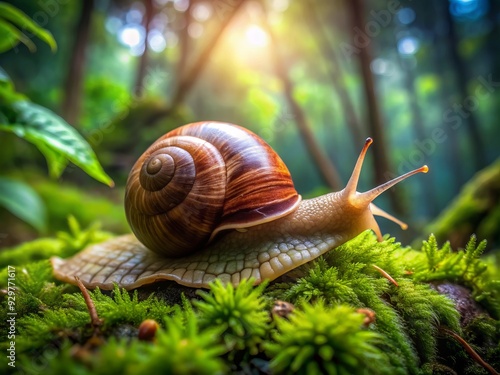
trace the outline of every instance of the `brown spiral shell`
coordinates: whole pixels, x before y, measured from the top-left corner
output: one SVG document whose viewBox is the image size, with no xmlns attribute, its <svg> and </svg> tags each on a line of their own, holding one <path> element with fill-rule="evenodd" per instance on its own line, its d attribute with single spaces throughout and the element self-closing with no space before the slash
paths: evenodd
<svg viewBox="0 0 500 375">
<path fill-rule="evenodd" d="M 151 145 L 134 165 L 128 178 L 125 197 L 125 208 L 128 221 L 136 237 L 149 249 L 169 257 L 179 257 L 187 255 L 203 247 L 222 230 L 249 227 L 277 219 L 295 210 L 301 199 L 294 187 L 289 171 L 278 155 L 260 138 L 249 130 L 235 125 L 215 122 L 200 122 L 186 125 L 169 132 Z"/>
</svg>

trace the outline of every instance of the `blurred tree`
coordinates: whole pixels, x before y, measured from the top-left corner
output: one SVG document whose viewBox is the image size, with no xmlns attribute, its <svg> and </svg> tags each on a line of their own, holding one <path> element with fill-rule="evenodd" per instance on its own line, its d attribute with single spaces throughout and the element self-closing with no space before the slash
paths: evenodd
<svg viewBox="0 0 500 375">
<path fill-rule="evenodd" d="M 187 8 L 183 15 L 183 26 L 179 32 L 179 58 L 177 62 L 176 73 L 177 71 L 176 80 L 176 84 L 179 85 L 180 83 L 180 78 L 184 75 L 188 62 L 189 53 L 191 48 L 191 39 L 189 35 L 189 29 L 191 24 L 193 20 L 192 13 L 197 0 L 190 0 Z"/>
<path fill-rule="evenodd" d="M 464 109 L 467 105 L 466 100 L 469 95 L 467 87 L 470 79 L 470 74 L 466 64 L 459 52 L 459 47 L 460 41 L 454 20 L 449 8 L 448 0 L 441 0 L 447 5 L 440 8 L 443 10 L 442 17 L 447 21 L 448 31 L 447 35 L 448 39 L 449 56 L 451 63 L 451 67 L 455 75 L 455 81 L 458 89 L 457 96 L 458 103 L 454 103 L 454 109 L 461 117 L 461 121 L 465 121 L 468 134 L 467 140 L 470 144 L 471 150 L 470 158 L 473 160 L 475 170 L 481 170 L 486 164 L 485 150 L 483 141 L 481 137 L 481 133 L 479 124 L 477 120 L 477 113 L 473 110 Z"/>
<path fill-rule="evenodd" d="M 62 106 L 62 114 L 68 123 L 77 126 L 82 98 L 82 89 L 86 60 L 86 52 L 89 41 L 91 21 L 92 21 L 92 14 L 94 7 L 94 0 L 83 0 L 81 3 L 82 8 L 79 19 L 77 24 L 71 57 L 65 83 L 64 92 L 65 93 Z"/>
<path fill-rule="evenodd" d="M 328 30 L 325 25 L 325 21 L 321 17 L 319 4 L 313 4 L 312 0 L 309 0 L 309 5 L 311 10 L 308 18 L 309 26 L 313 34 L 317 35 L 318 43 L 323 58 L 326 62 L 328 76 L 332 85 L 332 89 L 336 92 L 338 100 L 340 101 L 346 120 L 347 129 L 350 133 L 354 148 L 357 149 L 364 143 L 364 139 L 362 135 L 362 127 L 356 114 L 355 109 L 348 90 L 346 79 L 347 74 L 343 71 L 335 49 L 328 35 Z M 333 11 L 330 5 L 330 17 Z"/>
<path fill-rule="evenodd" d="M 265 13 L 264 16 L 263 24 L 270 37 L 273 62 L 276 74 L 279 78 L 283 86 L 283 93 L 292 112 L 298 129 L 306 148 L 320 171 L 323 179 L 328 186 L 334 190 L 339 190 L 343 187 L 337 170 L 333 164 L 326 156 L 317 142 L 305 115 L 303 111 L 293 96 L 293 84 L 288 74 L 287 69 L 280 52 L 280 46 L 272 28 L 267 20 Z"/>
<path fill-rule="evenodd" d="M 439 88 L 440 97 L 440 105 L 442 109 L 447 108 L 451 108 L 453 104 L 453 90 L 449 81 L 453 78 L 451 74 L 451 79 L 449 70 L 443 62 L 448 60 L 448 48 L 446 44 L 447 39 L 443 32 L 444 26 L 448 22 L 441 18 L 442 11 L 441 8 L 447 4 L 436 0 L 433 4 L 434 13 L 432 12 L 433 16 L 426 18 L 426 26 L 430 29 L 434 36 L 433 40 L 436 47 L 430 55 L 432 64 L 436 72 L 441 78 L 441 84 Z M 452 171 L 451 176 L 453 182 L 449 184 L 449 191 L 454 194 L 458 193 L 460 187 L 466 179 L 465 170 L 460 164 L 453 162 L 461 159 L 458 133 L 455 131 L 448 131 L 449 140 L 447 141 L 448 150 L 445 154 L 446 161 Z"/>
<path fill-rule="evenodd" d="M 143 96 L 145 85 L 144 79 L 145 79 L 149 58 L 149 49 L 148 44 L 151 27 L 151 22 L 153 18 L 154 14 L 154 5 L 153 0 L 143 0 L 144 8 L 145 9 L 142 22 L 145 31 L 144 40 L 144 50 L 139 59 L 139 63 L 137 69 L 135 86 L 134 90 L 134 94 L 139 98 Z"/>
<path fill-rule="evenodd" d="M 393 169 L 390 166 L 386 148 L 387 143 L 385 137 L 384 127 L 382 123 L 382 116 L 378 104 L 374 80 L 370 66 L 372 60 L 369 48 L 370 43 L 359 49 L 358 54 L 360 67 L 363 79 L 364 90 L 366 98 L 368 120 L 367 122 L 370 133 L 376 141 L 373 147 L 375 179 L 376 185 L 384 184 L 387 173 Z M 347 0 L 346 2 L 350 10 L 352 23 L 352 29 L 353 34 L 356 30 L 364 30 L 366 23 L 364 18 L 365 10 L 362 0 Z M 387 192 L 394 212 L 400 215 L 404 213 L 404 209 L 398 196 L 397 190 L 392 189 Z"/>
<path fill-rule="evenodd" d="M 181 75 L 173 94 L 172 94 L 168 108 L 164 111 L 158 112 L 149 118 L 146 124 L 151 124 L 157 121 L 161 118 L 167 116 L 181 104 L 182 104 L 188 94 L 198 79 L 205 66 L 208 62 L 213 51 L 221 37 L 233 18 L 238 12 L 241 7 L 245 2 L 245 0 L 237 0 L 224 5 L 224 8 L 218 13 L 220 22 L 212 37 L 207 40 L 199 55 L 188 68 L 183 69 L 183 74 Z"/>
<path fill-rule="evenodd" d="M 414 67 L 412 61 L 416 58 L 412 55 L 408 58 L 403 57 L 399 52 L 397 55 L 400 68 L 403 73 L 404 84 L 405 88 L 408 93 L 410 111 L 411 111 L 413 129 L 414 135 L 416 139 L 422 142 L 428 139 L 427 131 L 424 124 L 424 121 L 419 103 L 419 95 L 415 87 Z M 438 213 L 438 206 L 436 200 L 434 185 L 432 175 L 428 178 L 419 180 L 422 192 L 425 194 L 426 199 L 422 207 L 424 212 L 430 212 L 433 216 Z M 398 40 L 397 35 L 408 28 L 405 25 L 399 28 L 396 28 L 395 43 L 397 49 Z"/>
</svg>

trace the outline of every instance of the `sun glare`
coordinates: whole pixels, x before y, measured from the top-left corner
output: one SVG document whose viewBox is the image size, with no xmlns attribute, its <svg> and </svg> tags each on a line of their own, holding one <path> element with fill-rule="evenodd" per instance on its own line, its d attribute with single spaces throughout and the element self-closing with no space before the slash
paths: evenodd
<svg viewBox="0 0 500 375">
<path fill-rule="evenodd" d="M 135 27 L 126 27 L 121 30 L 119 37 L 121 42 L 126 45 L 132 48 L 138 46 L 141 42 L 142 37 L 139 29 Z"/>
<path fill-rule="evenodd" d="M 247 41 L 251 44 L 255 46 L 262 47 L 266 46 L 268 43 L 268 35 L 261 27 L 254 25 L 248 27 L 245 34 L 246 36 Z"/>
</svg>

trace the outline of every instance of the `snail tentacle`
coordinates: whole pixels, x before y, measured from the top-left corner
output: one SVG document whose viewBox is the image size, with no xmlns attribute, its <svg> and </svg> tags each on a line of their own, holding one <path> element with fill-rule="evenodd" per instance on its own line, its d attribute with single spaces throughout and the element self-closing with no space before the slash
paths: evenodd
<svg viewBox="0 0 500 375">
<path fill-rule="evenodd" d="M 374 215 L 383 216 L 405 225 L 371 203 L 378 195 L 411 175 L 428 171 L 425 165 L 366 192 L 358 192 L 357 187 L 365 155 L 373 140 L 367 139 L 345 189 L 304 201 L 295 190 L 288 169 L 276 153 L 261 138 L 239 126 L 210 122 L 184 125 L 158 139 L 141 157 L 133 168 L 128 181 L 126 195 L 126 214 L 135 235 L 125 235 L 87 248 L 69 259 L 52 258 L 54 273 L 58 279 L 73 283 L 75 275 L 89 288 L 113 289 L 114 283 L 129 290 L 160 280 L 172 280 L 187 286 L 205 287 L 216 278 L 237 285 L 243 279 L 254 277 L 257 283 L 265 279 L 272 280 L 342 244 L 368 229 L 373 230 L 381 240 L 382 236 Z"/>
</svg>

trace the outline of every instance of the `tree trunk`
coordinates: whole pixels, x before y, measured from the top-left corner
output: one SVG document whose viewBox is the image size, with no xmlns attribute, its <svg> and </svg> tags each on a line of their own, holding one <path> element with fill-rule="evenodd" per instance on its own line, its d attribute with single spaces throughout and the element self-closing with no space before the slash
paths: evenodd
<svg viewBox="0 0 500 375">
<path fill-rule="evenodd" d="M 94 6 L 94 0 L 82 0 L 82 8 L 78 22 L 76 32 L 71 58 L 64 88 L 65 95 L 62 106 L 62 115 L 68 123 L 76 126 L 79 118 L 80 106 L 82 94 L 82 89 L 84 74 L 86 59 L 86 51 L 89 39 L 92 14 Z"/>
<path fill-rule="evenodd" d="M 439 89 L 440 103 L 441 107 L 447 109 L 452 108 L 454 101 L 452 93 L 455 91 L 451 83 L 452 79 L 448 78 L 450 74 L 449 70 L 443 62 L 447 60 L 448 55 L 447 46 L 447 39 L 442 37 L 442 33 L 440 30 L 441 15 L 443 12 L 440 7 L 447 7 L 447 3 L 441 2 L 433 2 L 434 8 L 434 16 L 427 25 L 434 33 L 436 37 L 435 44 L 436 45 L 435 52 L 431 54 L 436 73 L 442 80 Z M 443 143 L 440 147 L 446 148 L 444 155 L 445 163 L 449 166 L 453 181 L 446 186 L 447 196 L 453 196 L 459 192 L 461 187 L 466 180 L 465 171 L 462 165 L 456 161 L 461 160 L 459 141 L 459 134 L 454 130 L 446 129 L 446 133 L 449 137 L 445 147 Z M 442 126 L 440 123 L 436 126 Z"/>
<path fill-rule="evenodd" d="M 354 106 L 349 94 L 346 81 L 342 72 L 340 62 L 333 47 L 329 39 L 318 9 L 316 5 L 309 1 L 309 6 L 312 10 L 310 14 L 313 16 L 308 19 L 310 28 L 315 31 L 313 35 L 317 35 L 320 49 L 323 54 L 324 58 L 327 62 L 327 71 L 330 80 L 344 111 L 347 128 L 351 136 L 353 144 L 355 150 L 359 149 L 364 143 L 364 138 L 362 134 L 362 127 L 357 117 Z"/>
<path fill-rule="evenodd" d="M 139 64 L 137 69 L 136 80 L 134 91 L 135 96 L 138 98 L 142 97 L 145 89 L 144 82 L 147 70 L 149 57 L 148 38 L 150 30 L 150 25 L 154 15 L 154 7 L 153 0 L 145 0 L 143 1 L 145 8 L 145 13 L 143 17 L 143 26 L 145 30 L 144 51 L 139 60 Z"/>
<path fill-rule="evenodd" d="M 184 73 L 180 78 L 174 93 L 168 107 L 163 111 L 157 112 L 145 121 L 145 126 L 151 125 L 160 119 L 169 115 L 183 102 L 199 77 L 205 66 L 208 62 L 210 56 L 227 27 L 231 21 L 245 2 L 245 0 L 237 0 L 229 1 L 226 2 L 216 2 L 216 13 L 221 20 L 220 26 L 212 36 L 205 44 L 204 48 L 190 68 L 185 68 Z"/>
<path fill-rule="evenodd" d="M 367 103 L 368 117 L 369 121 L 367 121 L 370 133 L 375 141 L 373 148 L 375 179 L 376 184 L 379 185 L 385 182 L 385 177 L 391 169 L 386 151 L 386 142 L 385 135 L 377 100 L 374 80 L 370 70 L 371 58 L 369 44 L 359 49 L 358 56 L 363 79 L 364 89 Z M 364 17 L 364 8 L 362 0 L 345 0 L 350 9 L 353 26 L 353 30 L 356 28 L 363 30 L 366 23 Z M 403 214 L 404 209 L 398 198 L 397 190 L 389 189 L 388 194 L 393 211 L 399 215 Z"/>
<path fill-rule="evenodd" d="M 422 117 L 421 110 L 418 104 L 418 94 L 416 90 L 412 68 L 407 66 L 407 63 L 397 54 L 401 69 L 404 73 L 405 88 L 408 93 L 410 109 L 412 117 L 412 121 L 415 138 L 421 142 L 427 139 L 426 130 L 424 126 L 424 121 Z M 424 206 L 424 213 L 429 213 L 432 218 L 438 213 L 438 209 L 433 180 L 433 175 L 432 175 L 425 179 L 418 179 L 421 187 L 422 195 L 426 199 L 422 199 L 422 204 L 418 204 Z M 419 167 L 418 165 L 413 167 Z"/>
<path fill-rule="evenodd" d="M 339 190 L 343 187 L 338 172 L 334 166 L 321 150 L 320 146 L 316 141 L 307 120 L 305 115 L 297 102 L 293 96 L 293 85 L 288 75 L 287 69 L 279 51 L 279 44 L 264 14 L 263 17 L 263 24 L 270 37 L 271 43 L 270 48 L 274 62 L 276 74 L 282 82 L 285 96 L 291 111 L 292 111 L 296 124 L 307 149 L 319 170 L 324 181 L 328 186 L 334 190 Z"/>
<path fill-rule="evenodd" d="M 190 0 L 188 7 L 184 13 L 184 26 L 179 36 L 179 48 L 180 52 L 179 58 L 177 62 L 176 74 L 177 80 L 176 85 L 180 85 L 180 79 L 184 74 L 187 66 L 190 48 L 191 44 L 188 30 L 190 25 L 192 21 L 192 16 L 191 12 L 197 0 Z"/>
<path fill-rule="evenodd" d="M 470 75 L 466 66 L 458 51 L 459 40 L 456 29 L 456 25 L 450 12 L 448 6 L 443 6 L 444 16 L 448 23 L 448 33 L 449 43 L 448 43 L 450 55 L 451 65 L 455 73 L 458 91 L 458 103 L 457 111 L 465 122 L 468 134 L 467 138 L 470 143 L 472 153 L 471 157 L 473 161 L 475 170 L 481 170 L 486 164 L 485 150 L 483 142 L 481 138 L 479 124 L 474 110 L 467 110 L 467 105 L 466 100 L 468 96 L 467 84 L 469 80 Z"/>
</svg>

